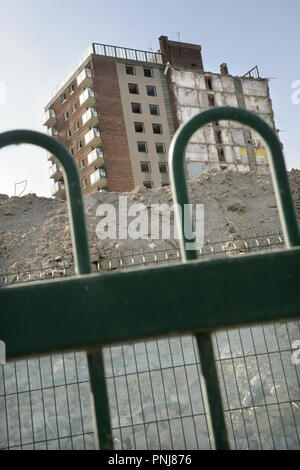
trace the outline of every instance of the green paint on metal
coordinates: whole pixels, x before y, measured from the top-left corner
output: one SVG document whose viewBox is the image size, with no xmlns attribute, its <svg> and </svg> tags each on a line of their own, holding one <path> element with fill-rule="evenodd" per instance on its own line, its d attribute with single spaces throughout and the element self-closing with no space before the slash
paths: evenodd
<svg viewBox="0 0 300 470">
<path fill-rule="evenodd" d="M 229 450 L 229 445 L 226 426 L 225 423 L 221 396 L 219 383 L 212 343 L 211 336 L 205 333 L 196 334 L 197 345 L 201 361 L 201 367 L 202 373 L 200 377 L 202 389 L 203 398 L 207 411 L 207 420 L 212 448 L 216 449 Z"/>
<path fill-rule="evenodd" d="M 202 111 L 177 130 L 169 149 L 169 161 L 172 190 L 175 204 L 175 213 L 178 231 L 181 236 L 180 244 L 183 261 L 197 259 L 197 250 L 187 250 L 186 245 L 196 241 L 187 238 L 184 228 L 186 222 L 190 227 L 192 223 L 192 214 L 186 214 L 183 209 L 185 205 L 189 203 L 187 183 L 185 177 L 184 166 L 185 150 L 191 136 L 201 127 L 213 121 L 224 120 L 237 121 L 246 125 L 257 131 L 264 139 L 270 151 L 271 169 L 277 202 L 286 243 L 288 247 L 299 245 L 300 241 L 299 231 L 290 192 L 281 146 L 275 134 L 265 122 L 254 114 L 242 109 L 227 107 L 219 107 Z M 215 444 L 217 449 L 225 449 L 229 448 L 226 428 L 219 387 L 218 379 L 213 351 L 212 340 L 210 334 L 196 335 L 203 374 L 203 386 L 207 392 L 204 396 L 205 407 L 211 423 L 210 429 L 211 439 Z M 231 312 L 229 307 L 225 314 L 229 316 Z M 225 309 L 221 308 L 222 314 Z M 203 307 L 201 298 L 201 308 Z"/>
<path fill-rule="evenodd" d="M 109 449 L 113 447 L 102 352 L 103 346 L 153 338 L 191 333 L 196 335 L 202 367 L 204 397 L 210 423 L 211 443 L 218 449 L 229 449 L 211 337 L 211 333 L 216 330 L 267 322 L 300 318 L 300 292 L 298 284 L 300 261 L 300 248 L 291 248 L 300 245 L 300 237 L 291 197 L 280 143 L 271 128 L 262 120 L 253 114 L 241 109 L 225 107 L 209 109 L 198 114 L 176 132 L 170 147 L 170 169 L 173 188 L 174 202 L 182 206 L 189 203 L 187 185 L 184 174 L 184 152 L 189 139 L 200 127 L 210 122 L 223 119 L 240 122 L 256 130 L 264 139 L 270 151 L 270 165 L 285 239 L 289 250 L 278 252 L 251 255 L 233 259 L 220 259 L 204 262 L 196 261 L 197 250 L 185 250 L 185 239 L 183 219 L 178 210 L 176 214 L 179 231 L 182 235 L 181 245 L 183 264 L 121 273 L 91 274 L 91 269 L 79 174 L 72 157 L 58 141 L 43 134 L 25 130 L 8 132 L 0 135 L 0 148 L 13 144 L 28 143 L 40 146 L 52 153 L 59 161 L 63 168 L 71 225 L 77 277 L 68 279 L 38 282 L 25 285 L 0 288 L 0 325 L 1 337 L 6 343 L 8 360 L 66 351 L 87 350 L 92 393 L 94 398 L 95 423 L 101 449 Z"/>
<path fill-rule="evenodd" d="M 8 357 L 12 359 L 64 350 L 94 349 L 98 345 L 121 344 L 125 342 L 142 340 L 147 338 L 198 332 L 204 332 L 258 323 L 300 318 L 300 294 L 299 283 L 300 247 L 289 250 L 244 256 L 233 258 L 223 258 L 206 261 L 199 261 L 139 270 L 85 275 L 62 280 L 44 281 L 0 288 L 0 303 L 1 307 L 0 324 L 1 337 L 6 343 Z"/>
<path fill-rule="evenodd" d="M 236 121 L 250 127 L 259 133 L 265 141 L 270 153 L 270 166 L 279 213 L 285 239 L 288 248 L 292 246 L 300 246 L 300 241 L 299 228 L 297 222 L 289 186 L 281 145 L 276 135 L 267 123 L 256 115 L 245 110 L 231 107 L 217 107 L 200 112 L 189 121 L 178 129 L 171 143 L 169 153 L 169 162 L 173 193 L 174 202 L 180 205 L 188 204 L 188 192 L 187 185 L 184 174 L 184 154 L 187 143 L 193 134 L 201 127 L 211 122 L 219 120 L 227 120 Z M 191 250 L 186 253 L 185 246 L 186 241 L 183 231 L 183 218 L 177 213 L 178 226 L 179 233 L 183 233 L 182 242 L 182 250 L 186 260 L 197 259 L 197 253 Z"/>
<path fill-rule="evenodd" d="M 106 450 L 113 449 L 113 442 L 108 399 L 105 377 L 105 373 L 103 355 L 103 351 L 101 347 L 98 350 L 87 353 L 88 364 L 90 381 L 92 385 L 91 390 L 93 397 L 92 403 L 93 407 L 93 413 L 95 424 L 94 428 L 96 436 L 96 444 L 98 448 L 98 442 L 99 442 L 101 450 Z"/>
<path fill-rule="evenodd" d="M 84 210 L 79 174 L 74 159 L 64 146 L 57 140 L 47 135 L 38 132 L 27 130 L 16 130 L 0 134 L 0 149 L 6 146 L 16 144 L 32 144 L 43 148 L 55 156 L 62 166 L 66 190 L 72 238 L 76 273 L 81 274 L 86 274 L 91 272 L 91 268 L 87 234 L 85 221 Z"/>
<path fill-rule="evenodd" d="M 78 274 L 86 274 L 91 273 L 91 267 L 87 233 L 84 212 L 84 207 L 81 190 L 80 177 L 74 159 L 64 146 L 58 141 L 44 134 L 33 131 L 25 130 L 17 130 L 0 134 L 0 149 L 8 145 L 25 143 L 39 146 L 45 149 L 55 156 L 62 166 L 66 191 L 74 256 L 75 272 Z M 97 404 L 93 404 L 95 413 L 95 420 L 98 426 L 102 426 L 102 422 L 106 423 L 106 433 L 99 431 L 100 442 L 101 448 L 113 448 L 111 433 L 107 429 L 107 423 L 110 423 L 109 408 L 106 393 L 105 375 L 103 370 L 102 375 L 99 371 L 98 360 L 102 361 L 102 349 L 97 352 L 88 354 L 88 361 L 91 378 L 90 382 L 93 396 L 102 398 Z M 96 432 L 96 446 L 99 447 L 98 437 Z M 52 337 L 55 342 L 56 336 L 54 332 Z M 31 325 L 34 332 L 35 326 Z"/>
</svg>

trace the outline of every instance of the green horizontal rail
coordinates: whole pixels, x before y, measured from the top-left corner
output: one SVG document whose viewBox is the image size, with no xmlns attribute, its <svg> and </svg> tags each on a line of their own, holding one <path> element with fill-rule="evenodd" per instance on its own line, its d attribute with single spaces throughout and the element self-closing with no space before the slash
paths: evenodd
<svg viewBox="0 0 300 470">
<path fill-rule="evenodd" d="M 16 130 L 0 134 L 0 149 L 6 146 L 16 144 L 32 144 L 43 148 L 55 156 L 60 163 L 62 167 L 66 192 L 74 257 L 75 271 L 76 274 L 86 274 L 91 273 L 91 266 L 88 241 L 80 179 L 79 173 L 73 158 L 66 148 L 57 140 L 46 135 L 38 132 L 26 130 Z M 94 418 L 96 422 L 96 446 L 98 449 L 101 442 L 101 449 L 113 448 L 108 401 L 103 364 L 102 349 L 99 350 L 92 353 L 88 352 L 87 357 L 91 382 L 92 405 L 94 412 Z M 16 342 L 17 337 L 9 339 L 9 344 Z M 57 335 L 53 334 L 51 340 L 55 343 Z M 5 310 L 2 310 L 1 320 L 5 318 Z M 24 308 L 23 314 L 26 319 L 26 313 Z M 34 332 L 35 328 L 33 324 L 31 327 Z M 44 319 L 44 325 L 48 322 Z M 32 300 L 27 298 L 26 302 Z M 31 294 L 34 298 L 35 293 Z"/>
<path fill-rule="evenodd" d="M 175 135 L 170 148 L 170 168 L 174 199 L 181 207 L 188 202 L 187 184 L 184 175 L 184 152 L 189 139 L 196 130 L 212 121 L 226 119 L 243 123 L 259 132 L 265 140 L 270 152 L 270 164 L 281 221 L 288 251 L 276 252 L 203 262 L 195 261 L 198 251 L 185 249 L 184 221 L 176 213 L 179 233 L 183 233 L 181 249 L 184 264 L 137 271 L 91 275 L 91 270 L 79 175 L 72 157 L 60 143 L 46 135 L 28 131 L 14 131 L 0 135 L 0 148 L 14 143 L 29 143 L 39 145 L 54 154 L 63 167 L 71 221 L 72 236 L 77 277 L 1 288 L 0 293 L 1 314 L 0 319 L 1 338 L 6 342 L 8 359 L 13 359 L 72 350 L 87 350 L 97 431 L 102 448 L 112 448 L 112 439 L 102 353 L 103 346 L 144 339 L 190 333 L 196 335 L 202 367 L 203 387 L 212 443 L 218 449 L 229 447 L 210 333 L 216 330 L 267 322 L 300 318 L 300 292 L 297 282 L 300 264 L 300 248 L 291 248 L 300 245 L 299 231 L 293 206 L 281 148 L 277 137 L 267 124 L 255 115 L 244 110 L 226 107 L 210 109 L 200 113 L 179 129 Z"/>
<path fill-rule="evenodd" d="M 183 210 L 185 204 L 189 203 L 188 191 L 184 168 L 185 156 L 185 150 L 189 140 L 196 131 L 205 125 L 215 121 L 222 120 L 236 121 L 246 125 L 257 131 L 264 139 L 270 152 L 271 170 L 280 218 L 287 247 L 295 246 L 300 244 L 299 229 L 297 223 L 289 187 L 285 165 L 280 143 L 278 139 L 268 124 L 256 115 L 243 109 L 228 107 L 219 107 L 205 110 L 199 113 L 178 129 L 172 140 L 169 151 L 170 178 L 175 206 L 175 213 L 178 232 L 181 236 L 180 243 L 183 262 L 196 259 L 198 255 L 197 249 L 187 249 L 187 244 L 195 241 L 196 237 L 190 240 L 185 232 L 185 227 L 192 227 L 192 215 Z M 203 334 L 196 334 L 197 342 L 202 369 L 202 385 L 205 407 L 207 414 L 211 441 L 214 448 L 221 449 L 228 449 L 229 445 L 218 378 L 213 349 L 211 333 Z M 231 315 L 232 306 L 228 305 L 228 310 L 220 304 L 219 310 L 227 317 Z M 202 299 L 202 285 L 198 286 L 201 293 L 199 300 L 201 310 L 205 309 Z M 213 289 L 211 285 L 204 283 L 211 293 Z M 243 299 L 245 294 L 243 289 L 239 297 Z M 240 310 L 240 315 L 245 316 L 244 310 Z M 219 278 L 220 283 L 224 281 Z"/>
<path fill-rule="evenodd" d="M 300 294 L 299 283 L 300 247 L 289 250 L 206 261 L 196 261 L 176 265 L 131 271 L 84 275 L 79 277 L 0 288 L 0 303 L 1 307 L 0 326 L 1 336 L 7 345 L 7 356 L 12 359 L 69 350 L 94 349 L 99 345 L 109 345 L 142 339 L 244 326 L 256 323 L 300 318 Z"/>
</svg>

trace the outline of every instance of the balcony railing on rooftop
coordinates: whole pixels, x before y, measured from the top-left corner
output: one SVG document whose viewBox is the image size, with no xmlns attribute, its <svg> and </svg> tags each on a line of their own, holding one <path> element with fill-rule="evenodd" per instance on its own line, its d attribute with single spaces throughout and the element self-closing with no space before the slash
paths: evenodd
<svg viewBox="0 0 300 470">
<path fill-rule="evenodd" d="M 158 53 L 115 46 L 95 43 L 89 46 L 79 60 L 58 84 L 53 91 L 51 95 L 51 99 L 55 97 L 65 86 L 68 81 L 76 78 L 76 74 L 78 70 L 83 63 L 87 60 L 89 56 L 93 54 L 106 56 L 124 59 L 129 60 L 136 60 L 136 61 L 152 63 L 161 65 L 163 64 L 162 55 Z"/>
<path fill-rule="evenodd" d="M 258 66 L 256 66 L 254 67 L 246 73 L 243 77 L 248 78 L 256 78 L 254 79 L 260 78 Z"/>
<path fill-rule="evenodd" d="M 159 53 L 152 52 L 140 50 L 121 47 L 116 46 L 93 43 L 94 54 L 112 57 L 117 58 L 146 62 L 157 64 L 163 64 L 162 55 Z"/>
</svg>

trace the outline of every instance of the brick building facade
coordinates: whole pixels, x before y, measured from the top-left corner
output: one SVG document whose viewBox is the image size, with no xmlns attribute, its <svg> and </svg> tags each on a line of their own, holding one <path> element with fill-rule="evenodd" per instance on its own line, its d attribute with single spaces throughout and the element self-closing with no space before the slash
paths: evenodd
<svg viewBox="0 0 300 470">
<path fill-rule="evenodd" d="M 201 46 L 168 40 L 167 36 L 161 36 L 159 40 L 160 50 L 156 53 L 93 43 L 81 59 L 57 87 L 51 100 L 45 108 L 45 124 L 49 134 L 57 138 L 67 147 L 77 163 L 81 178 L 83 193 L 87 195 L 97 191 L 128 191 L 139 185 L 144 185 L 149 188 L 163 186 L 169 184 L 167 154 L 169 145 L 176 128 L 202 109 L 212 106 L 228 105 L 247 109 L 261 115 L 275 131 L 274 118 L 267 80 L 259 77 L 257 68 L 242 77 L 229 76 L 227 65 L 221 64 L 219 74 L 204 71 L 201 50 Z M 200 130 L 191 138 L 186 154 L 188 176 L 196 176 L 210 168 L 223 169 L 268 171 L 267 153 L 262 140 L 253 132 L 235 123 L 222 121 L 211 124 Z M 49 171 L 53 181 L 52 196 L 64 196 L 64 186 L 62 172 L 53 155 L 47 155 L 52 164 Z"/>
</svg>

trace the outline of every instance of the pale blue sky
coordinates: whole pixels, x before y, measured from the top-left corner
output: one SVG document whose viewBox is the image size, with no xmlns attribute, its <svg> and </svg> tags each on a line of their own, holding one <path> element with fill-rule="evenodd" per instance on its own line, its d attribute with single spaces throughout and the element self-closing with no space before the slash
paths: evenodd
<svg viewBox="0 0 300 470">
<path fill-rule="evenodd" d="M 92 42 L 97 42 L 141 49 L 158 48 L 158 36 L 165 35 L 174 40 L 178 39 L 178 30 L 182 41 L 201 44 L 205 70 L 218 73 L 221 62 L 227 62 L 230 74 L 241 75 L 257 64 L 263 77 L 275 77 L 270 82 L 276 125 L 280 130 L 288 168 L 300 167 L 300 155 L 299 120 L 300 106 L 292 103 L 292 81 L 300 80 L 299 39 L 300 0 L 253 0 L 249 2 L 238 0 L 183 0 L 133 0 L 129 1 L 75 0 L 0 0 L 0 86 L 4 82 L 6 89 L 6 102 L 2 105 L 0 95 L 0 132 L 18 128 L 26 128 L 42 131 L 43 106 L 50 100 L 50 92 Z M 49 196 L 51 184 L 48 175 L 48 164 L 44 150 L 29 146 L 21 146 L 0 150 L 0 193 L 14 194 L 14 182 L 28 179 L 27 190 L 42 195 Z"/>
</svg>

